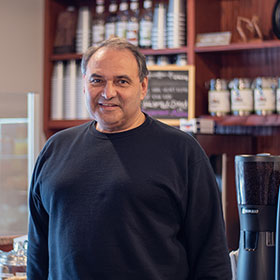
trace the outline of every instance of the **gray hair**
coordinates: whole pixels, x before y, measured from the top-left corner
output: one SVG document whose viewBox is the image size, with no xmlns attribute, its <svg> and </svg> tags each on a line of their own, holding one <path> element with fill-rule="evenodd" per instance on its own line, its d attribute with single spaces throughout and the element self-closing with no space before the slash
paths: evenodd
<svg viewBox="0 0 280 280">
<path fill-rule="evenodd" d="M 118 38 L 119 37 L 115 37 L 104 41 L 98 46 L 97 47 L 93 46 L 87 49 L 82 58 L 81 67 L 82 74 L 85 76 L 88 63 L 93 54 L 103 47 L 110 48 L 118 50 L 128 50 L 132 53 L 136 60 L 138 65 L 138 75 L 141 83 L 143 81 L 146 76 L 148 76 L 149 72 L 147 68 L 145 56 L 139 51 L 138 47 L 135 46 L 124 39 Z"/>
</svg>

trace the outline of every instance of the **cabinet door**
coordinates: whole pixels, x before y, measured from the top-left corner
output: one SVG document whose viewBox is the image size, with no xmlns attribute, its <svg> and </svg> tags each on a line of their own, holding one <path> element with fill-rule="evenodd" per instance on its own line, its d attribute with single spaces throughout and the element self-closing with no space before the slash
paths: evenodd
<svg viewBox="0 0 280 280">
<path fill-rule="evenodd" d="M 28 191 L 28 187 L 35 159 L 39 150 L 38 139 L 39 129 L 35 125 L 35 109 L 34 105 L 39 103 L 34 101 L 34 94 L 8 94 L 0 93 L 0 98 L 1 102 L 0 109 L 0 194 L 0 235 L 19 235 L 27 233 L 28 215 L 28 207 L 27 203 Z M 20 107 L 15 105 L 20 103 Z M 36 117 L 36 122 L 39 120 Z"/>
<path fill-rule="evenodd" d="M 232 35 L 230 44 L 222 46 L 202 47 L 194 47 L 196 72 L 196 116 L 208 114 L 208 89 L 206 85 L 209 80 L 213 78 L 221 78 L 229 80 L 235 78 L 249 78 L 253 79 L 260 76 L 278 76 L 280 68 L 279 64 L 280 54 L 280 45 L 279 41 L 273 33 L 272 28 L 272 21 L 273 9 L 276 1 L 272 0 L 264 1 L 260 0 L 248 1 L 237 0 L 231 1 L 222 0 L 209 2 L 202 0 L 200 1 L 195 1 L 194 40 L 198 34 L 204 33 L 223 32 L 230 31 Z M 260 41 L 255 28 L 251 33 L 247 20 L 254 19 L 262 35 L 262 39 Z M 237 27 L 241 27 L 247 37 L 247 41 L 243 40 Z M 238 26 L 238 16 L 246 20 L 242 21 Z"/>
</svg>

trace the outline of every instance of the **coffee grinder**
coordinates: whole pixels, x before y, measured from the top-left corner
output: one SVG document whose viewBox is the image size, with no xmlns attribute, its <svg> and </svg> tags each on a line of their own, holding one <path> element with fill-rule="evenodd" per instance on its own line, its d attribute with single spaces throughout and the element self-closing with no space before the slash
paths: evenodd
<svg viewBox="0 0 280 280">
<path fill-rule="evenodd" d="M 275 250 L 276 224 L 278 193 L 280 182 L 280 156 L 274 156 L 267 154 L 260 154 L 258 155 L 239 155 L 235 157 L 236 186 L 240 225 L 240 231 L 239 252 L 237 270 L 237 280 L 275 280 Z"/>
</svg>

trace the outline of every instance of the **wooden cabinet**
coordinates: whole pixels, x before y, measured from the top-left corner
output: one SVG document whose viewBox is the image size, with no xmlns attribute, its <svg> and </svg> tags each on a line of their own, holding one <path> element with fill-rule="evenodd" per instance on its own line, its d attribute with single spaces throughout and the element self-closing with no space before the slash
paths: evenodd
<svg viewBox="0 0 280 280">
<path fill-rule="evenodd" d="M 197 1 L 191 0 L 192 4 L 194 17 L 189 25 L 189 28 L 193 27 L 193 37 L 200 33 L 231 31 L 232 35 L 231 44 L 227 46 L 207 47 L 192 47 L 193 61 L 196 67 L 196 115 L 200 116 L 207 113 L 207 89 L 204 83 L 212 78 L 231 79 L 235 77 L 240 77 L 255 78 L 259 76 L 278 76 L 280 72 L 279 56 L 280 54 L 280 41 L 273 35 L 272 28 L 272 16 L 275 0 L 262 1 L 260 0 L 254 1 L 234 0 L 230 1 L 224 0 L 211 1 L 211 5 L 208 1 L 200 0 Z M 252 42 L 246 43 L 242 42 L 237 30 L 237 17 L 240 16 L 251 19 L 255 15 L 259 18 L 258 22 L 264 38 L 263 42 Z M 189 10 L 188 16 L 192 12 Z"/>
<path fill-rule="evenodd" d="M 275 0 L 264 1 L 260 0 L 253 1 L 237 0 L 230 1 L 226 0 L 209 1 L 203 0 L 189 0 L 188 8 L 189 6 L 188 15 L 189 19 L 188 26 L 188 30 L 189 34 L 188 39 L 189 56 L 196 69 L 195 106 L 195 116 L 208 115 L 208 101 L 207 97 L 208 91 L 204 83 L 213 78 L 221 78 L 230 80 L 236 77 L 246 77 L 252 79 L 261 76 L 279 76 L 280 70 L 280 42 L 274 35 L 272 31 L 272 16 Z M 261 136 L 257 134 L 253 135 L 234 136 L 228 135 L 197 135 L 198 140 L 209 155 L 214 154 L 227 153 L 226 204 L 226 226 L 229 248 L 234 249 L 238 248 L 239 230 L 239 223 L 236 198 L 234 170 L 234 156 L 238 154 L 253 154 L 267 152 L 274 154 L 280 154 L 280 143 L 278 135 L 279 131 L 280 119 L 278 115 L 266 117 L 259 116 L 241 117 L 230 116 L 222 118 L 215 118 L 218 123 L 226 125 L 260 125 L 264 126 L 268 123 L 275 126 L 272 135 Z M 240 16 L 252 19 L 255 14 L 259 20 L 259 25 L 263 35 L 263 41 L 243 43 L 237 29 L 237 17 Z M 226 46 L 204 47 L 195 47 L 195 41 L 196 35 L 200 33 L 220 32 L 231 31 L 232 35 L 231 44 Z"/>
<path fill-rule="evenodd" d="M 147 55 L 153 55 L 187 53 L 188 63 L 195 66 L 195 116 L 197 117 L 208 114 L 208 101 L 207 90 L 205 83 L 213 78 L 231 79 L 235 77 L 241 77 L 254 78 L 260 76 L 278 76 L 280 72 L 280 41 L 273 35 L 272 28 L 272 14 L 275 0 L 269 0 L 265 1 L 259 0 L 215 0 L 210 2 L 206 0 L 186 0 L 187 28 L 187 45 L 183 47 L 175 49 L 165 49 L 157 50 L 147 49 L 142 52 Z M 61 11 L 65 10 L 67 6 L 72 5 L 78 7 L 84 5 L 88 5 L 93 11 L 94 7 L 94 1 L 84 0 L 45 0 L 45 30 L 44 73 L 44 104 L 45 108 L 44 117 L 44 130 L 47 136 L 49 136 L 60 129 L 81 123 L 82 121 L 52 121 L 50 117 L 51 78 L 54 62 L 60 60 L 81 59 L 82 54 L 67 54 L 57 55 L 53 54 L 53 47 L 57 17 Z M 255 42 L 243 43 L 237 31 L 237 17 L 240 16 L 251 18 L 255 14 L 259 19 L 259 25 L 264 37 L 263 42 Z M 231 31 L 232 35 L 231 44 L 226 46 L 202 47 L 195 47 L 195 41 L 197 34 L 215 32 L 221 32 L 224 31 Z M 226 117 L 234 120 L 239 119 L 234 117 Z M 217 121 L 222 121 L 225 119 L 221 118 Z M 280 124 L 279 117 L 276 121 Z"/>
<path fill-rule="evenodd" d="M 272 12 L 276 0 L 186 0 L 187 28 L 187 45 L 177 49 L 169 49 L 155 50 L 149 49 L 143 50 L 143 54 L 150 55 L 187 53 L 188 63 L 195 66 L 195 117 L 208 115 L 208 90 L 204 83 L 213 78 L 231 79 L 237 77 L 254 78 L 260 76 L 280 76 L 280 42 L 274 35 L 272 31 Z M 227 185 L 226 226 L 230 249 L 236 249 L 238 245 L 239 224 L 236 199 L 234 176 L 234 155 L 243 153 L 252 154 L 263 152 L 269 152 L 273 154 L 280 154 L 279 136 L 274 134 L 280 126 L 280 116 L 275 115 L 267 117 L 258 116 L 242 117 L 229 116 L 214 119 L 222 125 L 249 125 L 266 125 L 268 119 L 276 127 L 270 135 L 196 135 L 198 140 L 206 151 L 208 155 L 224 153 L 228 154 L 227 161 Z M 45 40 L 44 63 L 44 130 L 47 137 L 62 129 L 80 124 L 86 120 L 65 120 L 55 121 L 50 119 L 51 79 L 54 62 L 60 60 L 81 59 L 81 54 L 73 54 L 53 55 L 53 45 L 55 34 L 56 21 L 59 13 L 71 5 L 78 7 L 82 5 L 89 5 L 92 11 L 96 1 L 76 0 L 45 0 Z M 263 35 L 263 41 L 257 42 L 242 42 L 237 30 L 237 16 L 251 18 L 255 15 L 259 18 L 258 22 Z M 194 44 L 198 33 L 232 31 L 231 44 L 224 46 L 198 47 Z M 140 0 L 140 7 L 143 1 Z"/>
</svg>

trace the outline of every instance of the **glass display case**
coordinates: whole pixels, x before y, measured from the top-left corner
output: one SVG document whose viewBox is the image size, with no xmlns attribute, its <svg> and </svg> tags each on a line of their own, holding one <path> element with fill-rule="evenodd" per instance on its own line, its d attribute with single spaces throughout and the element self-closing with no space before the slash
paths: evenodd
<svg viewBox="0 0 280 280">
<path fill-rule="evenodd" d="M 28 188 L 35 160 L 38 154 L 39 144 L 39 122 L 37 112 L 39 107 L 37 94 L 31 93 L 0 93 L 0 236 L 7 235 L 21 235 L 27 233 L 28 217 Z"/>
</svg>

